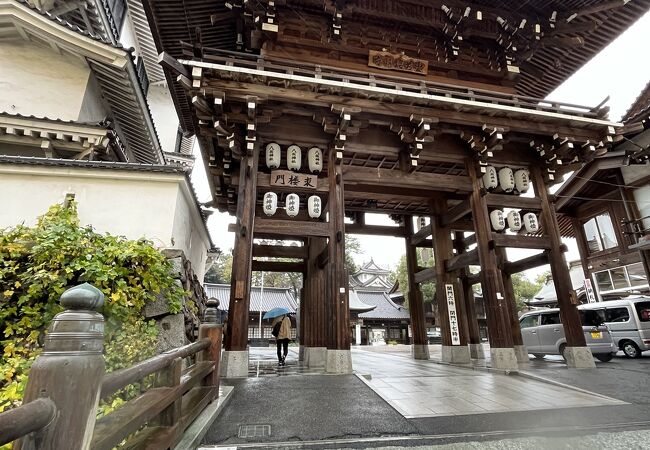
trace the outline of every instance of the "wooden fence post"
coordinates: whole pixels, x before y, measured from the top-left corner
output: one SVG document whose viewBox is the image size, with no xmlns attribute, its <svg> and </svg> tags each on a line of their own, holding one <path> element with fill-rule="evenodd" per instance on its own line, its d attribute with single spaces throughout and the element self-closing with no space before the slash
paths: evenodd
<svg viewBox="0 0 650 450">
<path fill-rule="evenodd" d="M 42 433 L 33 433 L 15 442 L 14 450 L 62 449 L 71 450 L 85 450 L 90 448 L 100 396 L 100 389 L 105 370 L 103 354 L 104 322 L 103 316 L 96 311 L 103 306 L 104 294 L 92 285 L 85 283 L 65 291 L 61 297 L 61 303 L 67 310 L 56 315 L 45 338 L 44 350 L 34 363 L 31 369 L 23 401 L 26 404 L 38 398 L 48 398 L 55 403 L 57 412 L 56 417 Z"/>
<path fill-rule="evenodd" d="M 203 384 L 205 386 L 213 387 L 212 398 L 218 397 L 219 391 L 219 383 L 220 361 L 223 331 L 222 324 L 217 323 L 218 319 L 218 312 L 217 307 L 219 303 L 215 299 L 211 299 L 206 302 L 206 308 L 203 322 L 199 327 L 199 340 L 204 339 L 209 339 L 211 344 L 200 356 L 201 361 L 213 361 L 215 366 L 213 371 L 204 379 Z"/>
<path fill-rule="evenodd" d="M 182 358 L 179 357 L 173 360 L 169 366 L 157 374 L 155 383 L 156 387 L 175 387 L 181 384 L 182 368 Z M 182 412 L 182 397 L 180 397 L 172 403 L 160 413 L 159 417 L 156 423 L 161 426 L 168 427 L 174 427 L 180 423 Z"/>
</svg>

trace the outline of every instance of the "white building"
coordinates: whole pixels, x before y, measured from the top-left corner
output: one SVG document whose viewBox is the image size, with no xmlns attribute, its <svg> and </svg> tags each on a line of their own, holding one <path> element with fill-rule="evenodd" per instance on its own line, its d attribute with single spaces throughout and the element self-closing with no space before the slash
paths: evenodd
<svg viewBox="0 0 650 450">
<path fill-rule="evenodd" d="M 155 47 L 140 1 L 108 0 L 65 1 L 61 0 L 0 0 L 0 178 L 0 229 L 22 222 L 31 224 L 52 205 L 73 194 L 78 202 L 81 221 L 103 231 L 135 238 L 146 237 L 162 248 L 178 248 L 184 251 L 202 281 L 207 254 L 212 246 L 205 223 L 207 216 L 198 203 L 189 179 L 193 161 L 191 154 L 193 139 L 179 134 L 179 120 L 162 71 L 156 63 Z"/>
</svg>

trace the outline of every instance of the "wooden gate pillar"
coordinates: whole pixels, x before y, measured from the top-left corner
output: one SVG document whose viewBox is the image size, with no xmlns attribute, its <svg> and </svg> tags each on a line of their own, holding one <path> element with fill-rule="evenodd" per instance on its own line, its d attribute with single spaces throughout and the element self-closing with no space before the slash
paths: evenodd
<svg viewBox="0 0 650 450">
<path fill-rule="evenodd" d="M 558 223 L 554 208 L 549 198 L 548 189 L 539 166 L 533 165 L 531 171 L 535 192 L 541 201 L 541 215 L 540 220 L 542 227 L 542 231 L 550 242 L 549 260 L 567 344 L 564 353 L 568 367 L 575 368 L 595 368 L 595 363 L 591 351 L 587 348 L 581 322 L 576 305 L 572 301 L 571 293 L 573 289 L 568 268 L 563 252 Z"/>
<path fill-rule="evenodd" d="M 328 152 L 327 166 L 329 187 L 328 209 L 329 217 L 327 280 L 328 305 L 330 322 L 330 339 L 328 339 L 327 365 L 327 371 L 337 373 L 351 373 L 352 367 L 350 348 L 350 330 L 348 280 L 345 268 L 345 240 L 343 175 L 340 163 L 342 159 L 342 152 L 333 147 Z"/>
<path fill-rule="evenodd" d="M 427 339 L 423 296 L 419 285 L 415 280 L 415 273 L 418 267 L 417 260 L 417 251 L 416 246 L 412 244 L 412 237 L 414 234 L 413 216 L 404 216 L 405 226 L 407 235 L 406 242 L 406 256 L 408 283 L 408 297 L 411 322 L 412 341 L 411 342 L 411 354 L 414 359 L 422 359 L 426 360 L 430 358 Z"/>
<path fill-rule="evenodd" d="M 478 165 L 473 159 L 469 159 L 466 165 L 468 173 L 472 181 L 473 189 L 470 201 L 476 236 L 479 259 L 481 267 L 480 276 L 487 320 L 492 366 L 496 368 L 507 370 L 517 370 L 518 368 L 509 321 L 508 309 L 504 293 L 503 282 L 494 248 L 491 244 L 492 234 L 487 203 L 484 197 L 483 187 L 479 177 L 480 170 Z"/>
<path fill-rule="evenodd" d="M 530 359 L 526 348 L 524 345 L 520 327 L 513 284 L 511 275 L 506 273 L 503 269 L 508 260 L 505 248 L 497 248 L 497 256 L 501 270 L 505 296 L 508 309 L 510 327 L 513 339 L 513 344 L 519 365 L 529 363 Z"/>
<path fill-rule="evenodd" d="M 467 325 L 468 341 L 468 345 L 470 352 L 470 358 L 475 359 L 485 359 L 484 350 L 480 334 L 480 329 L 476 310 L 473 286 L 469 280 L 470 272 L 468 267 L 460 269 L 460 278 L 465 308 L 465 314 Z M 459 255 L 468 251 L 464 241 L 465 234 L 459 231 L 456 235 L 455 247 Z"/>
<path fill-rule="evenodd" d="M 301 343 L 304 348 L 304 364 L 310 367 L 324 367 L 326 362 L 328 327 L 326 305 L 326 285 L 325 281 L 326 275 L 319 260 L 324 251 L 328 251 L 326 239 L 322 238 L 309 238 L 307 242 L 308 248 L 308 257 L 304 288 L 304 296 L 301 300 L 301 309 L 302 318 L 303 332 Z"/>
<path fill-rule="evenodd" d="M 226 346 L 222 366 L 222 376 L 227 377 L 245 377 L 248 372 L 248 325 L 250 297 L 253 237 L 257 188 L 257 177 L 259 157 L 259 147 L 257 144 L 251 154 L 242 156 L 240 167 L 240 181 L 238 193 L 236 234 L 234 247 L 228 320 L 226 328 Z"/>
<path fill-rule="evenodd" d="M 470 353 L 468 345 L 467 321 L 465 317 L 465 308 L 463 292 L 461 291 L 459 281 L 455 273 L 447 271 L 446 262 L 453 257 L 453 243 L 450 228 L 441 224 L 441 216 L 447 212 L 447 204 L 446 200 L 439 198 L 432 201 L 431 205 L 433 214 L 431 218 L 433 248 L 436 272 L 436 297 L 442 337 L 442 358 L 443 362 L 464 363 L 470 362 Z"/>
</svg>

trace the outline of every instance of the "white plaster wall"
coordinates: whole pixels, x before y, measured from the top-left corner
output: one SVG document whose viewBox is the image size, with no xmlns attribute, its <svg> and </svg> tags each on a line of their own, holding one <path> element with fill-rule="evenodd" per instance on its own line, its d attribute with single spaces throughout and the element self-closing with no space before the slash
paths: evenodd
<svg viewBox="0 0 650 450">
<path fill-rule="evenodd" d="M 38 168 L 2 165 L 0 171 L 0 229 L 23 222 L 27 225 L 34 225 L 38 216 L 44 214 L 52 204 L 63 202 L 66 193 L 74 192 L 78 207 L 80 220 L 83 225 L 91 225 L 100 232 L 108 232 L 115 235 L 123 235 L 130 239 L 149 238 L 159 247 L 170 247 L 179 180 L 177 175 L 170 175 L 165 178 L 157 174 L 155 178 L 146 174 L 126 174 L 121 172 L 105 170 L 71 169 L 47 167 Z"/>
<path fill-rule="evenodd" d="M 108 114 L 108 109 L 102 99 L 101 89 L 95 75 L 91 73 L 87 84 L 86 89 L 79 113 L 78 118 L 79 122 L 92 122 L 94 123 L 102 121 Z"/>
<path fill-rule="evenodd" d="M 134 30 L 134 27 L 130 15 L 130 13 L 127 8 L 127 13 L 124 20 L 121 28 L 119 41 L 125 49 L 132 48 L 131 47 L 135 49 L 135 54 L 138 55 L 140 50 Z"/>
<path fill-rule="evenodd" d="M 633 191 L 633 194 L 639 210 L 641 217 L 646 217 L 650 216 L 650 185 L 646 185 Z M 644 225 L 644 229 L 650 229 L 650 218 L 643 220 Z"/>
<path fill-rule="evenodd" d="M 175 150 L 176 140 L 179 123 L 178 117 L 170 94 L 166 85 L 150 85 L 147 95 L 147 98 L 163 151 L 168 152 L 172 152 Z"/>
<path fill-rule="evenodd" d="M 205 271 L 205 265 L 209 248 L 209 239 L 202 223 L 202 219 L 198 212 L 193 199 L 187 188 L 180 188 L 177 194 L 176 209 L 172 234 L 174 238 L 174 248 L 179 248 L 184 250 L 186 256 L 191 263 L 193 269 L 202 284 Z"/>
<path fill-rule="evenodd" d="M 0 47 L 0 111 L 68 120 L 77 120 L 79 115 L 90 73 L 90 69 L 82 59 L 56 53 L 51 49 L 46 49 L 24 41 L 3 41 Z"/>
</svg>

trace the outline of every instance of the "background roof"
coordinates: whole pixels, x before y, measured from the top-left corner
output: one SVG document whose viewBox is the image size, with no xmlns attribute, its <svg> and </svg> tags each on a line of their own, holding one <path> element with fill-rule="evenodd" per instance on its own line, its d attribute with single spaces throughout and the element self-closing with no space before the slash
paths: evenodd
<svg viewBox="0 0 650 450">
<path fill-rule="evenodd" d="M 295 313 L 298 306 L 290 288 L 280 288 L 264 287 L 263 294 L 260 287 L 251 287 L 251 298 L 249 310 L 253 312 L 260 311 L 266 312 L 276 307 L 283 307 L 289 309 L 290 312 Z M 219 310 L 229 310 L 230 290 L 230 285 L 224 284 L 219 284 L 205 283 L 204 285 L 208 298 L 217 298 L 220 302 Z"/>
</svg>

